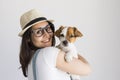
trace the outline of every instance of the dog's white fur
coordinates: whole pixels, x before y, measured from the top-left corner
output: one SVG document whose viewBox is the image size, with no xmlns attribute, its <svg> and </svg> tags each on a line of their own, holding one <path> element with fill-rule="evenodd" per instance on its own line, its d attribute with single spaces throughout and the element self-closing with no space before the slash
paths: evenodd
<svg viewBox="0 0 120 80">
<path fill-rule="evenodd" d="M 67 62 L 69 62 L 74 58 L 72 57 L 78 58 L 78 53 L 76 48 L 74 44 L 75 43 L 69 43 L 69 42 L 66 38 L 67 35 L 66 35 L 68 28 L 69 27 L 65 27 L 60 34 L 63 34 L 65 36 L 63 37 L 59 37 L 60 43 L 57 47 L 64 51 L 65 53 L 66 51 L 66 55 L 65 58 Z M 73 80 L 80 80 L 80 76 L 76 75 L 70 74 Z M 67 41 L 68 42 L 68 46 L 64 46 L 63 41 Z"/>
<path fill-rule="evenodd" d="M 66 38 L 67 34 L 66 36 L 67 30 L 69 28 L 65 27 L 62 31 L 61 34 L 64 34 L 64 37 L 61 37 L 59 38 L 61 42 L 60 41 L 59 48 L 61 49 L 65 52 L 67 53 L 65 57 L 66 61 L 69 62 L 71 61 L 73 57 L 78 58 L 78 53 L 74 44 L 73 43 L 69 43 L 67 39 Z M 68 44 L 68 46 L 65 46 L 61 43 L 66 40 L 67 40 Z"/>
</svg>

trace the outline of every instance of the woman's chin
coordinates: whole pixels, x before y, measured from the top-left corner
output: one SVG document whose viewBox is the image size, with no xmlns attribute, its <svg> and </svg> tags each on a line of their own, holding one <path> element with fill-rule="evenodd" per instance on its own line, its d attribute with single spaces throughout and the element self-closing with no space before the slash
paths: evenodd
<svg viewBox="0 0 120 80">
<path fill-rule="evenodd" d="M 47 42 L 49 43 L 43 43 L 44 45 L 44 47 L 50 47 L 51 46 L 51 42 Z"/>
</svg>

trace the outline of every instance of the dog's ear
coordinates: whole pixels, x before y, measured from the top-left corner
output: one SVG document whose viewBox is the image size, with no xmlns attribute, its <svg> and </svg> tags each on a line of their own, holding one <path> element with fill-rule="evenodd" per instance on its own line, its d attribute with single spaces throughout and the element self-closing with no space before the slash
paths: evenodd
<svg viewBox="0 0 120 80">
<path fill-rule="evenodd" d="M 62 26 L 57 30 L 55 32 L 55 36 L 60 37 L 60 34 L 64 27 Z"/>
<path fill-rule="evenodd" d="M 82 37 L 83 35 L 76 27 L 72 27 L 74 28 L 74 32 L 76 37 Z"/>
</svg>

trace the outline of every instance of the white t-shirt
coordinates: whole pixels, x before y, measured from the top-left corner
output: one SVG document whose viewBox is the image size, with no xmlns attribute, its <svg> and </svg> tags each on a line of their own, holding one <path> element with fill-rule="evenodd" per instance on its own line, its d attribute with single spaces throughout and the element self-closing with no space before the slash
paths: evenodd
<svg viewBox="0 0 120 80">
<path fill-rule="evenodd" d="M 52 47 L 48 47 L 41 49 L 36 59 L 36 70 L 37 80 L 70 80 L 70 77 L 67 73 L 62 71 L 57 68 L 56 67 L 56 62 L 57 56 L 60 50 L 58 48 Z M 32 63 L 32 59 L 30 63 L 28 66 L 28 80 L 34 80 L 33 77 Z"/>
</svg>

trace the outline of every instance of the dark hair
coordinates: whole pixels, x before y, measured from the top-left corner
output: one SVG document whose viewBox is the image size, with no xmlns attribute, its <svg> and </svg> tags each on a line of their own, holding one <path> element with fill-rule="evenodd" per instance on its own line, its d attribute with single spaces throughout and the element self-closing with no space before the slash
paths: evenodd
<svg viewBox="0 0 120 80">
<path fill-rule="evenodd" d="M 30 28 L 23 34 L 22 39 L 20 51 L 19 60 L 21 65 L 22 71 L 24 76 L 27 77 L 27 73 L 26 72 L 28 68 L 28 64 L 29 64 L 32 57 L 37 49 L 40 49 L 36 47 L 35 47 L 32 42 L 31 39 L 31 28 Z M 53 32 L 54 33 L 55 29 L 54 24 L 48 21 L 47 21 L 49 25 L 50 23 L 50 26 Z M 52 43 L 51 47 L 52 46 L 56 45 L 55 44 L 55 38 L 53 34 Z"/>
</svg>

